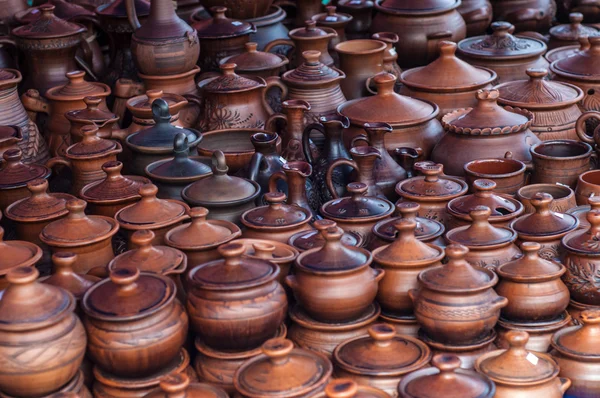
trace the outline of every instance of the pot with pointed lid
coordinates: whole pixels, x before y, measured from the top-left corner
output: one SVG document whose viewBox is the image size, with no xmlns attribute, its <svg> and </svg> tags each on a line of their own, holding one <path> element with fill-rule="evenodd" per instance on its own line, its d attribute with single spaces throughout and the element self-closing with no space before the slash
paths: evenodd
<svg viewBox="0 0 600 398">
<path fill-rule="evenodd" d="M 495 341 L 497 347 L 505 349 L 509 347 L 506 335 L 511 331 L 527 332 L 529 335 L 529 340 L 524 348 L 535 352 L 548 353 L 552 337 L 557 331 L 575 324 L 579 324 L 579 321 L 572 317 L 568 311 L 563 311 L 561 314 L 553 319 L 545 321 L 513 321 L 505 319 L 501 317 L 496 325 L 497 337 Z"/>
<path fill-rule="evenodd" d="M 600 196 L 593 196 L 588 199 L 588 205 L 583 205 L 572 208 L 566 211 L 566 213 L 575 216 L 579 221 L 578 229 L 582 229 L 585 230 L 589 228 L 590 224 L 587 220 L 587 213 L 591 210 L 600 210 Z"/>
<path fill-rule="evenodd" d="M 547 47 L 551 50 L 555 48 L 579 44 L 578 39 L 581 37 L 599 36 L 600 32 L 596 27 L 582 24 L 584 18 L 583 14 L 576 12 L 569 13 L 569 24 L 564 24 L 552 27 L 549 31 L 550 39 Z"/>
<path fill-rule="evenodd" d="M 289 274 L 292 266 L 299 254 L 298 250 L 288 244 L 272 240 L 262 239 L 245 239 L 236 239 L 236 243 L 244 245 L 245 249 L 244 256 L 254 259 L 258 259 L 270 261 L 278 266 L 280 270 L 278 280 L 283 285 L 286 276 Z"/>
<path fill-rule="evenodd" d="M 23 154 L 20 149 L 9 149 L 3 153 L 3 161 L 0 167 L 0 210 L 4 211 L 8 206 L 21 199 L 26 198 L 31 194 L 27 188 L 27 184 L 32 181 L 38 179 L 42 179 L 47 180 L 51 174 L 51 170 L 42 165 L 34 164 L 25 164 L 22 162 Z"/>
<path fill-rule="evenodd" d="M 52 255 L 53 270 L 50 276 L 40 278 L 40 282 L 61 288 L 71 293 L 75 298 L 77 302 L 76 314 L 81 317 L 80 302 L 87 291 L 98 282 L 102 279 L 92 275 L 81 274 L 75 272 L 76 265 L 79 261 L 78 256 L 72 252 L 65 251 L 59 252 Z"/>
<path fill-rule="evenodd" d="M 233 242 L 218 247 L 219 254 L 224 258 L 195 266 L 188 275 L 188 290 L 187 308 L 193 330 L 203 343 L 212 348 L 222 351 L 246 351 L 259 347 L 268 339 L 273 337 L 284 320 L 288 306 L 287 298 L 283 288 L 277 279 L 280 271 L 277 265 L 269 261 L 243 256 L 246 249 L 244 245 Z"/>
<path fill-rule="evenodd" d="M 189 377 L 184 373 L 177 373 L 175 372 L 168 375 L 161 380 L 158 388 L 145 395 L 145 398 L 174 398 L 178 397 L 195 398 L 228 398 L 229 396 L 223 389 L 206 383 L 192 383 Z"/>
<path fill-rule="evenodd" d="M 0 226 L 0 250 L 2 250 L 3 255 L 0 264 L 0 291 L 3 291 L 9 284 L 7 277 L 7 275 L 10 271 L 19 267 L 34 267 L 42 257 L 42 252 L 41 248 L 33 243 L 26 241 L 14 240 L 4 241 L 4 229 Z"/>
<path fill-rule="evenodd" d="M 283 55 L 279 54 L 274 54 L 257 50 L 258 44 L 255 42 L 245 43 L 245 52 L 223 58 L 219 65 L 232 63 L 237 65 L 236 71 L 239 75 L 248 76 L 257 76 L 266 79 L 271 76 L 279 76 L 280 72 L 285 65 L 289 64 L 289 60 Z"/>
<path fill-rule="evenodd" d="M 385 270 L 385 274 L 379 285 L 377 293 L 377 300 L 386 315 L 407 316 L 412 315 L 413 304 L 408 294 L 409 290 L 418 288 L 417 277 L 421 271 L 441 264 L 440 262 L 445 255 L 443 249 L 435 245 L 421 242 L 415 236 L 417 224 L 414 220 L 404 219 L 398 219 L 394 225 L 398 232 L 398 236 L 391 244 L 375 249 L 372 253 L 375 267 Z"/>
<path fill-rule="evenodd" d="M 294 291 L 294 295 L 297 301 L 311 318 L 323 322 L 347 322 L 361 315 L 374 300 L 377 292 L 377 285 L 384 275 L 384 270 L 371 268 L 372 256 L 366 249 L 349 247 L 342 244 L 343 230 L 334 224 L 325 221 L 328 228 L 321 231 L 327 243 L 321 248 L 311 249 L 299 255 L 295 264 L 295 275 L 289 275 L 286 279 L 286 284 Z M 317 220 L 315 224 L 322 223 L 325 220 Z"/>
<path fill-rule="evenodd" d="M 80 142 L 83 138 L 81 128 L 86 125 L 95 125 L 99 130 L 98 135 L 102 138 L 111 138 L 113 129 L 117 128 L 117 123 L 120 118 L 108 110 L 100 109 L 102 98 L 90 96 L 82 99 L 86 107 L 82 109 L 71 110 L 65 113 L 65 117 L 69 121 L 71 126 L 70 130 L 71 142 L 76 143 Z"/>
<path fill-rule="evenodd" d="M 45 226 L 39 236 L 41 241 L 48 246 L 53 253 L 67 250 L 78 255 L 79 261 L 75 271 L 79 273 L 85 273 L 93 268 L 106 266 L 114 257 L 111 239 L 119 231 L 119 225 L 114 219 L 103 216 L 87 216 L 84 211 L 87 205 L 85 201 L 77 199 L 67 201 L 66 206 L 69 213 L 66 217 L 54 221 Z"/>
<path fill-rule="evenodd" d="M 440 41 L 439 46 L 439 57 L 434 61 L 426 66 L 406 70 L 401 74 L 399 79 L 402 84 L 399 92 L 404 95 L 432 102 L 440 106 L 439 118 L 448 113 L 461 108 L 474 107 L 477 102 L 475 94 L 479 89 L 491 88 L 497 78 L 496 72 L 488 68 L 473 66 L 455 56 L 457 48 L 456 43 L 449 41 Z"/>
<path fill-rule="evenodd" d="M 517 200 L 509 196 L 495 193 L 496 184 L 494 181 L 485 179 L 477 179 L 472 183 L 474 193 L 453 199 L 447 205 L 447 209 L 448 219 L 447 223 L 448 229 L 452 229 L 461 226 L 469 225 L 472 221 L 468 213 L 478 206 L 485 206 L 490 208 L 491 214 L 488 221 L 495 226 L 508 227 L 511 221 L 520 216 L 524 211 L 524 206 Z"/>
<path fill-rule="evenodd" d="M 3 364 L 0 374 L 0 388 L 7 394 L 20 397 L 39 397 L 56 391 L 69 382 L 78 372 L 86 350 L 86 336 L 84 328 L 74 312 L 76 304 L 75 299 L 71 293 L 57 287 L 36 282 L 39 272 L 32 266 L 13 268 L 7 275 L 8 287 L 4 290 L 0 303 L 0 354 Z M 23 361 L 14 361 L 18 357 Z"/>
<path fill-rule="evenodd" d="M 326 241 L 320 231 L 334 225 L 336 222 L 329 220 L 322 220 L 313 226 L 317 229 L 297 233 L 290 237 L 288 243 L 300 252 L 304 252 L 311 249 L 320 248 L 324 246 Z M 342 244 L 354 247 L 363 247 L 362 237 L 352 232 L 344 232 L 344 233 L 341 239 Z"/>
<path fill-rule="evenodd" d="M 577 40 L 579 44 L 569 46 L 559 47 L 554 49 L 547 52 L 544 56 L 548 61 L 551 65 L 555 61 L 565 58 L 577 52 L 585 50 L 590 48 L 590 44 L 587 36 L 582 36 Z"/>
<path fill-rule="evenodd" d="M 349 39 L 359 39 L 368 37 L 368 34 L 372 21 L 374 2 L 370 0 L 339 0 L 337 3 L 337 9 L 342 12 L 352 15 L 353 19 L 346 27 L 346 32 Z"/>
<path fill-rule="evenodd" d="M 394 75 L 387 73 L 382 73 L 375 76 L 372 80 L 376 87 L 377 95 L 348 101 L 338 107 L 338 113 L 349 118 L 352 125 L 345 135 L 344 140 L 347 147 L 351 147 L 351 139 L 360 134 L 365 134 L 363 127 L 366 122 L 385 122 L 392 126 L 393 132 L 386 137 L 385 147 L 389 152 L 399 147 L 423 148 L 423 158 L 428 158 L 433 148 L 444 133 L 440 123 L 436 118 L 439 113 L 439 107 L 434 103 L 397 94 L 393 91 L 396 80 Z"/>
<path fill-rule="evenodd" d="M 446 254 L 449 260 L 447 264 L 425 270 L 418 275 L 419 288 L 408 292 L 413 302 L 415 315 L 427 337 L 432 339 L 439 343 L 453 345 L 466 345 L 478 343 L 487 338 L 498 320 L 500 315 L 500 310 L 508 304 L 508 300 L 497 295 L 493 288 L 498 283 L 498 278 L 494 272 L 488 269 L 471 265 L 466 259 L 469 249 L 459 244 L 451 244 L 446 249 Z"/>
<path fill-rule="evenodd" d="M 533 175 L 532 173 L 531 183 L 536 184 L 542 183 L 559 184 L 575 188 L 580 175 L 591 169 L 591 160 L 593 153 L 592 147 L 587 143 L 576 140 L 553 140 L 534 145 L 530 149 L 532 156 Z"/>
<path fill-rule="evenodd" d="M 530 130 L 530 126 L 533 121 L 533 114 L 529 111 L 516 108 L 510 111 L 503 108 L 497 103 L 499 91 L 495 89 L 477 91 L 476 96 L 478 102 L 475 107 L 457 110 L 447 114 L 441 119 L 446 133 L 437 144 L 431 155 L 431 160 L 444 164 L 446 173 L 455 176 L 464 176 L 464 164 L 474 160 L 499 157 L 509 151 L 513 153 L 513 158 L 527 163 L 531 161 L 530 147 L 540 142 L 539 138 Z"/>
</svg>

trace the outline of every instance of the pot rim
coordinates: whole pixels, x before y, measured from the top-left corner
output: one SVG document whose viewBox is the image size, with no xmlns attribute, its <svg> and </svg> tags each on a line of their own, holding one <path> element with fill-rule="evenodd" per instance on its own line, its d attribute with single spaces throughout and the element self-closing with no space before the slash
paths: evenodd
<svg viewBox="0 0 600 398">
<path fill-rule="evenodd" d="M 558 76 L 563 78 L 570 82 L 571 80 L 584 82 L 589 83 L 596 83 L 600 82 L 600 74 L 592 75 L 585 75 L 575 74 L 564 70 L 558 69 L 556 65 L 562 59 L 558 59 L 551 63 L 549 68 L 551 72 Z"/>
<path fill-rule="evenodd" d="M 339 53 L 351 55 L 362 55 L 375 54 L 380 52 L 382 53 L 386 51 L 387 45 L 386 43 L 380 40 L 372 39 L 357 39 L 338 43 L 335 47 L 335 51 Z M 342 47 L 349 46 L 352 44 L 357 44 L 357 42 L 366 42 L 375 44 L 379 43 L 378 47 L 367 50 L 362 51 L 358 51 L 350 49 L 345 49 Z"/>
<path fill-rule="evenodd" d="M 447 8 L 438 9 L 430 10 L 418 10 L 414 11 L 402 10 L 397 10 L 390 8 L 384 7 L 381 3 L 385 0 L 377 0 L 374 2 L 374 6 L 377 11 L 389 14 L 401 16 L 411 17 L 418 16 L 430 16 L 445 13 L 456 9 L 461 6 L 462 0 L 455 0 L 455 4 Z"/>
<path fill-rule="evenodd" d="M 508 263 L 502 264 L 496 267 L 495 271 L 503 280 L 507 280 L 514 283 L 526 283 L 528 284 L 532 282 L 547 282 L 558 279 L 566 272 L 566 267 L 560 263 L 556 262 L 556 263 L 562 265 L 559 271 L 553 273 L 541 275 L 534 275 L 528 276 L 516 275 L 512 274 L 502 271 L 502 267 Z M 551 260 L 547 260 L 547 261 L 555 262 Z"/>
<path fill-rule="evenodd" d="M 554 333 L 551 338 L 550 344 L 553 350 L 557 351 L 560 355 L 566 357 L 570 359 L 576 359 L 582 362 L 593 362 L 597 363 L 600 362 L 600 355 L 579 354 L 579 353 L 564 350 L 558 343 L 558 339 L 563 335 L 567 333 L 573 332 L 580 329 L 583 325 L 573 325 L 575 326 L 566 327 L 559 330 Z"/>
<path fill-rule="evenodd" d="M 549 321 L 547 322 L 540 322 L 534 323 L 528 322 L 521 324 L 511 321 L 505 319 L 501 316 L 498 321 L 499 326 L 507 330 L 514 330 L 525 331 L 531 334 L 553 333 L 561 329 L 571 323 L 572 318 L 568 311 L 564 310 L 558 317 L 558 321 L 554 322 Z"/>
<path fill-rule="evenodd" d="M 581 48 L 581 44 L 576 44 L 572 45 L 566 46 L 561 46 L 550 50 L 544 54 L 544 57 L 551 65 L 554 61 L 559 60 L 564 58 L 564 55 L 563 57 L 555 58 L 553 61 L 552 59 L 555 55 L 562 52 L 566 52 L 574 50 L 577 51 Z"/>
<path fill-rule="evenodd" d="M 551 160 L 575 160 L 584 159 L 592 154 L 593 151 L 592 146 L 585 142 L 565 139 L 555 140 L 543 141 L 534 145 L 530 147 L 530 153 L 533 155 L 542 159 Z M 566 146 L 568 145 L 577 146 L 586 150 L 586 152 L 582 154 L 566 158 L 562 158 L 553 156 L 546 155 L 535 151 L 542 146 L 559 145 L 561 144 Z"/>
<path fill-rule="evenodd" d="M 101 242 L 106 240 L 110 240 L 119 230 L 120 226 L 116 219 L 105 216 L 95 215 L 92 217 L 98 218 L 102 218 L 112 226 L 110 230 L 105 234 L 90 240 L 82 241 L 78 242 L 68 241 L 67 242 L 45 237 L 42 232 L 38 238 L 47 245 L 51 247 L 70 248 L 90 246 L 90 245 Z"/>
<path fill-rule="evenodd" d="M 394 130 L 396 129 L 423 124 L 432 120 L 436 119 L 440 111 L 439 106 L 433 102 L 423 99 L 417 99 L 420 101 L 429 104 L 433 109 L 432 113 L 427 116 L 417 119 L 400 122 L 383 121 L 389 124 Z M 356 102 L 364 100 L 364 98 L 359 98 L 347 101 L 339 105 L 336 110 L 339 115 L 348 117 L 351 124 L 361 129 L 362 130 L 365 123 L 381 122 L 381 120 L 363 120 L 357 119 L 343 113 L 344 108 Z"/>
<path fill-rule="evenodd" d="M 516 176 L 526 171 L 526 164 L 521 161 L 516 159 L 498 158 L 489 158 L 487 159 L 478 159 L 467 162 L 463 167 L 465 174 L 469 174 L 475 176 L 479 179 L 480 178 L 490 179 L 507 178 Z M 506 162 L 514 164 L 521 164 L 518 170 L 512 172 L 500 174 L 492 174 L 479 172 L 469 169 L 470 166 L 475 165 L 479 163 L 501 163 Z"/>
<path fill-rule="evenodd" d="M 385 270 L 386 268 L 401 269 L 422 268 L 440 261 L 445 257 L 445 251 L 440 247 L 431 243 L 421 242 L 436 250 L 439 254 L 435 257 L 427 259 L 411 261 L 407 261 L 400 263 L 396 261 L 392 260 L 391 261 L 380 259 L 378 258 L 378 254 L 392 244 L 392 243 L 379 247 L 372 251 L 374 265 L 376 265 Z"/>
<path fill-rule="evenodd" d="M 274 11 L 263 16 L 254 18 L 248 19 L 246 21 L 254 24 L 257 28 L 273 25 L 282 21 L 286 18 L 287 14 L 279 5 L 272 4 L 267 12 L 274 10 Z"/>
<path fill-rule="evenodd" d="M 430 92 L 436 94 L 457 94 L 465 92 L 475 91 L 486 87 L 493 84 L 493 82 L 497 80 L 497 73 L 491 69 L 473 64 L 473 67 L 489 72 L 490 76 L 487 80 L 477 83 L 473 83 L 463 86 L 452 86 L 448 87 L 432 86 L 428 86 L 421 84 L 412 82 L 406 79 L 410 74 L 419 71 L 427 66 L 418 67 L 409 69 L 402 72 L 398 80 L 408 88 L 417 91 Z"/>
</svg>

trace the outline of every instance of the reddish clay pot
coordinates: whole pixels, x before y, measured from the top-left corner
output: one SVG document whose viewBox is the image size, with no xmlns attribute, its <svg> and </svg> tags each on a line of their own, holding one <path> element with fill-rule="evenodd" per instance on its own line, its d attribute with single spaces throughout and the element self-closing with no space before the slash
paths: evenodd
<svg viewBox="0 0 600 398">
<path fill-rule="evenodd" d="M 476 179 L 485 179 L 494 181 L 496 185 L 495 191 L 500 194 L 505 194 L 513 196 L 516 195 L 518 190 L 526 184 L 526 165 L 522 162 L 512 158 L 512 152 L 509 152 L 507 157 L 495 159 L 481 159 L 469 162 L 464 165 L 465 178 L 471 188 L 473 184 Z M 472 187 L 470 191 L 473 191 Z"/>
</svg>

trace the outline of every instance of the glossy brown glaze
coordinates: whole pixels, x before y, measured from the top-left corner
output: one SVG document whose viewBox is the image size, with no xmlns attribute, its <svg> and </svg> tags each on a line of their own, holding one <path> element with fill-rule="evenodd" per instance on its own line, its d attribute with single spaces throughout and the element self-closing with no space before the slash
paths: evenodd
<svg viewBox="0 0 600 398">
<path fill-rule="evenodd" d="M 33 180 L 42 179 L 47 180 L 51 174 L 51 170 L 42 165 L 34 164 L 23 164 L 23 152 L 19 149 L 9 149 L 3 153 L 3 161 L 0 167 L 0 210 L 5 211 L 6 208 L 18 200 L 30 197 L 30 193 L 26 185 Z"/>
</svg>

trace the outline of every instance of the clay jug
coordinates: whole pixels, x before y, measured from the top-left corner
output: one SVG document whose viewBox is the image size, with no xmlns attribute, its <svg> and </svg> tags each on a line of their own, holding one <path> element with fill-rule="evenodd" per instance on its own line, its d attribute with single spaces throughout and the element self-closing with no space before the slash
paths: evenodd
<svg viewBox="0 0 600 398">
<path fill-rule="evenodd" d="M 366 196 L 384 196 L 380 189 L 376 184 L 374 172 L 375 168 L 375 162 L 382 157 L 380 153 L 376 148 L 366 146 L 355 147 L 350 149 L 350 155 L 353 160 L 343 159 L 339 159 L 330 164 L 326 176 L 326 183 L 330 194 L 335 199 L 346 195 L 346 191 L 341 195 L 338 194 L 333 181 L 335 169 L 341 166 L 349 166 L 355 170 L 352 179 L 356 182 L 362 183 L 367 186 Z"/>
<path fill-rule="evenodd" d="M 303 208 L 311 212 L 313 218 L 316 217 L 316 212 L 320 206 L 317 193 L 313 188 L 312 184 L 309 178 L 312 174 L 312 168 L 309 163 L 302 161 L 293 161 L 285 163 L 282 167 L 282 170 L 272 175 L 269 180 L 269 192 L 278 192 L 277 186 L 278 180 L 283 180 L 287 185 L 287 204 L 293 204 Z"/>
<path fill-rule="evenodd" d="M 248 179 L 255 181 L 260 185 L 262 194 L 269 191 L 269 178 L 275 173 L 281 171 L 285 161 L 281 157 L 277 148 L 278 135 L 275 133 L 256 133 L 251 136 L 251 141 L 255 149 L 255 153 L 253 154 L 248 167 Z M 285 189 L 285 184 L 277 184 L 277 190 L 287 193 L 287 189 Z M 265 204 L 261 197 L 257 200 L 261 204 Z"/>
<path fill-rule="evenodd" d="M 282 121 L 285 126 L 279 134 L 282 138 L 282 149 L 281 156 L 288 161 L 307 161 L 305 154 L 305 149 L 303 143 L 303 137 L 306 124 L 306 115 L 311 108 L 308 102 L 301 100 L 290 100 L 282 102 L 282 114 L 276 114 L 271 116 L 265 123 L 265 128 L 274 132 L 275 128 L 274 123 L 279 120 Z"/>
</svg>

